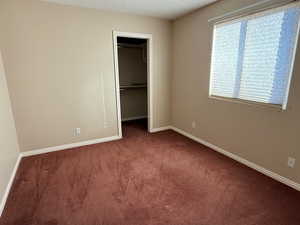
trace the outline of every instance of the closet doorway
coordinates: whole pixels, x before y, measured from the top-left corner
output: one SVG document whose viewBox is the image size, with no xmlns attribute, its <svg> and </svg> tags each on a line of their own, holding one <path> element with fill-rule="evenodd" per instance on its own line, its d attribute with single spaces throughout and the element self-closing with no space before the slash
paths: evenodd
<svg viewBox="0 0 300 225">
<path fill-rule="evenodd" d="M 122 126 L 136 126 L 146 131 L 151 132 L 152 128 L 152 90 L 151 86 L 152 70 L 152 34 L 132 33 L 113 31 L 114 54 L 115 74 L 116 90 L 118 121 L 118 126 L 119 136 L 122 137 Z"/>
</svg>

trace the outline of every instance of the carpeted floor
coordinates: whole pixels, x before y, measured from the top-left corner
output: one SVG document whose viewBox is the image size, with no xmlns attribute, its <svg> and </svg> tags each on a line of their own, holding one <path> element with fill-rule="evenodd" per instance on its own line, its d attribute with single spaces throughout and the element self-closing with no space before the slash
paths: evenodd
<svg viewBox="0 0 300 225">
<path fill-rule="evenodd" d="M 4 212 L 0 220 L 0 225 L 136 225 L 300 225 L 300 193 L 230 159 L 215 152 L 172 131 L 167 131 L 154 134 L 148 134 L 139 123 L 128 123 L 124 128 L 124 139 L 117 141 L 24 158 L 21 163 Z"/>
</svg>

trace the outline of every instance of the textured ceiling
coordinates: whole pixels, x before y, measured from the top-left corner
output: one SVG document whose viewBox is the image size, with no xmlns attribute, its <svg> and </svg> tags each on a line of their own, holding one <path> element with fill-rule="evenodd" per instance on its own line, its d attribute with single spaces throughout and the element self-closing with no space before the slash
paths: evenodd
<svg viewBox="0 0 300 225">
<path fill-rule="evenodd" d="M 71 5 L 99 9 L 119 12 L 130 13 L 134 14 L 151 16 L 156 17 L 168 19 L 175 19 L 181 16 L 194 10 L 216 1 L 218 0 L 42 0 L 45 1 Z"/>
</svg>

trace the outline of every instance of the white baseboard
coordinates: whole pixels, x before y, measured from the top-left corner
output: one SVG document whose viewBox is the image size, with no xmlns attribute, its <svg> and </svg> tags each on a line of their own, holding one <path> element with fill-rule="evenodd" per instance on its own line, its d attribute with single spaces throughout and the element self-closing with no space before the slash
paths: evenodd
<svg viewBox="0 0 300 225">
<path fill-rule="evenodd" d="M 16 162 L 14 167 L 10 178 L 5 191 L 4 194 L 4 195 L 1 201 L 0 208 L 0 218 L 2 214 L 3 213 L 6 202 L 11 188 L 17 171 L 22 158 L 22 157 L 19 153 L 19 155 Z"/>
<path fill-rule="evenodd" d="M 134 120 L 145 119 L 149 117 L 146 115 L 145 116 L 131 117 L 122 119 L 122 122 L 130 121 Z"/>
<path fill-rule="evenodd" d="M 41 154 L 58 151 L 75 148 L 75 147 L 79 147 L 89 145 L 95 144 L 112 141 L 118 140 L 122 138 L 123 137 L 117 136 L 112 136 L 110 137 L 109 137 L 97 139 L 86 141 L 74 143 L 63 145 L 51 147 L 47 147 L 47 148 L 33 150 L 20 153 L 22 157 L 24 157 Z"/>
<path fill-rule="evenodd" d="M 164 127 L 154 128 L 150 129 L 150 133 L 154 133 L 162 131 L 169 130 L 171 129 L 171 126 L 166 126 Z"/>
<path fill-rule="evenodd" d="M 245 165 L 255 170 L 284 184 L 297 190 L 298 191 L 300 191 L 300 184 L 293 181 L 287 178 L 275 173 L 260 166 L 241 157 L 227 151 L 204 140 L 203 140 L 192 135 L 185 131 L 175 127 L 172 126 L 169 128 L 193 140 L 210 148 L 228 157 Z"/>
</svg>

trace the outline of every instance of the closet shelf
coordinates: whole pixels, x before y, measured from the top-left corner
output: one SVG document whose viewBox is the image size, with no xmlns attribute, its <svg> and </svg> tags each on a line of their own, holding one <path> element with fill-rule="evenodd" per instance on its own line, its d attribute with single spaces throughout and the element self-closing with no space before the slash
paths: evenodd
<svg viewBox="0 0 300 225">
<path fill-rule="evenodd" d="M 147 88 L 147 85 L 124 85 L 119 87 L 121 88 L 119 89 L 132 89 L 143 88 Z"/>
</svg>

